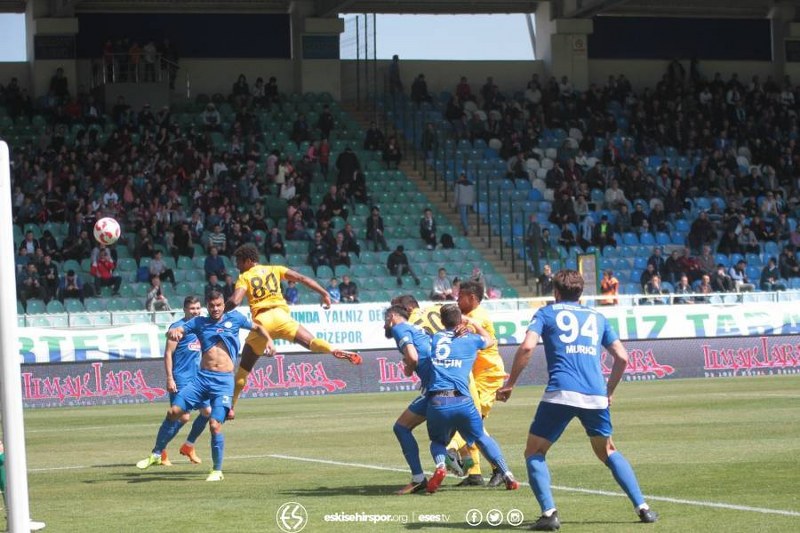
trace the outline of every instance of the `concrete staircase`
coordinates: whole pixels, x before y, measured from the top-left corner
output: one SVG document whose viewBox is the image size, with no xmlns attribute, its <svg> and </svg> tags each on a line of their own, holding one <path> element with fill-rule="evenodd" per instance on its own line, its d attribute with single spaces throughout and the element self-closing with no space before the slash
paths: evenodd
<svg viewBox="0 0 800 533">
<path fill-rule="evenodd" d="M 471 213 L 469 217 L 470 225 L 468 239 L 473 247 L 480 252 L 485 259 L 493 265 L 498 274 L 502 275 L 510 286 L 516 289 L 520 297 L 536 297 L 536 280 L 529 273 L 527 286 L 524 278 L 522 260 L 515 258 L 516 273 L 511 270 L 511 254 L 509 249 L 504 250 L 503 260 L 501 259 L 499 245 L 500 239 L 493 235 L 491 248 L 489 245 L 488 228 L 483 222 L 478 233 L 477 228 L 477 214 Z M 453 194 L 452 190 L 447 190 L 448 200 L 445 200 L 445 186 L 443 181 L 439 181 L 437 190 L 434 190 L 433 170 L 428 167 L 427 172 L 427 181 L 423 176 L 423 167 L 424 163 L 418 155 L 416 171 L 413 166 L 413 159 L 410 151 L 405 150 L 403 154 L 404 160 L 399 167 L 417 187 L 422 193 L 426 195 L 435 211 L 445 216 L 451 224 L 460 230 L 461 226 L 460 219 L 456 209 L 452 206 Z M 343 104 L 342 109 L 352 116 L 366 131 L 372 119 L 372 115 L 365 111 L 357 111 L 354 104 Z M 399 130 L 397 137 L 402 137 Z"/>
</svg>

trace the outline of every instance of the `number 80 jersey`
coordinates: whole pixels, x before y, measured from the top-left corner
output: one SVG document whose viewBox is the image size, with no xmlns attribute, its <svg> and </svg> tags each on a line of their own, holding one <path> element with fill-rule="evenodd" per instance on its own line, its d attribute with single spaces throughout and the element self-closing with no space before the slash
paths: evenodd
<svg viewBox="0 0 800 533">
<path fill-rule="evenodd" d="M 281 265 L 263 265 L 259 264 L 240 274 L 235 285 L 236 289 L 245 289 L 252 315 L 256 316 L 259 312 L 278 307 L 285 307 L 288 312 L 288 306 L 282 294 L 281 287 L 281 280 L 285 278 L 288 268 Z"/>
<path fill-rule="evenodd" d="M 618 336 L 603 315 L 595 310 L 576 303 L 561 302 L 540 308 L 533 317 L 527 329 L 538 334 L 543 340 L 549 376 L 548 384 L 545 390 L 544 401 L 586 408 L 604 408 L 608 406 L 606 382 L 601 369 L 602 348 L 618 340 Z"/>
</svg>

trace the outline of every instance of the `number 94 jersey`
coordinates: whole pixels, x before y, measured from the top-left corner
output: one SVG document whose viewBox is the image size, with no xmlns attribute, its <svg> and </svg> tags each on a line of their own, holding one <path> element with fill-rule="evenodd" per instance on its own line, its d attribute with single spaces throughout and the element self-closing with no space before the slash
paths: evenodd
<svg viewBox="0 0 800 533">
<path fill-rule="evenodd" d="M 549 376 L 545 397 L 548 401 L 589 408 L 601 408 L 604 402 L 607 407 L 607 392 L 606 383 L 601 368 L 602 348 L 618 340 L 618 336 L 601 313 L 576 303 L 563 302 L 553 304 L 540 308 L 534 315 L 527 329 L 538 334 L 543 340 Z"/>
<path fill-rule="evenodd" d="M 259 312 L 278 307 L 285 307 L 288 313 L 288 306 L 282 294 L 281 287 L 281 280 L 285 278 L 288 268 L 281 265 L 263 265 L 259 264 L 240 274 L 235 285 L 236 289 L 245 289 L 252 315 L 256 316 Z"/>
</svg>

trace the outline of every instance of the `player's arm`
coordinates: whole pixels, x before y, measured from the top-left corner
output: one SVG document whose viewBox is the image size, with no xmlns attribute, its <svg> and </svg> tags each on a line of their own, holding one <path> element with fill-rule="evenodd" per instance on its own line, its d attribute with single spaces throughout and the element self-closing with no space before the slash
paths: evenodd
<svg viewBox="0 0 800 533">
<path fill-rule="evenodd" d="M 616 340 L 606 347 L 608 351 L 612 356 L 614 361 L 612 367 L 607 383 L 607 394 L 610 406 L 613 394 L 623 375 L 628 363 L 628 353 L 621 341 Z"/>
<path fill-rule="evenodd" d="M 418 360 L 418 353 L 415 346 L 411 343 L 407 343 L 402 349 L 404 368 L 404 373 L 406 377 L 410 377 L 417 368 Z"/>
<path fill-rule="evenodd" d="M 251 329 L 256 332 L 263 337 L 267 339 L 267 344 L 265 349 L 264 354 L 269 357 L 274 356 L 276 352 L 272 337 L 266 329 L 260 324 L 253 322 Z"/>
<path fill-rule="evenodd" d="M 496 394 L 497 400 L 505 402 L 510 398 L 514 386 L 520 375 L 528 364 L 539 339 L 538 333 L 528 330 L 524 339 L 515 354 L 509 378 L 505 385 L 499 389 Z"/>
<path fill-rule="evenodd" d="M 484 341 L 484 345 L 483 349 L 489 348 L 495 345 L 496 341 L 488 331 L 477 321 L 471 318 L 472 317 L 462 316 L 462 323 L 472 328 L 475 332 L 477 334 L 482 337 Z"/>
<path fill-rule="evenodd" d="M 326 290 L 313 279 L 299 273 L 290 269 L 287 269 L 284 275 L 285 280 L 301 283 L 310 289 L 316 292 L 320 295 L 323 307 L 327 308 L 331 306 L 330 296 Z"/>
<path fill-rule="evenodd" d="M 173 393 L 178 391 L 173 376 L 173 355 L 177 346 L 177 342 L 168 338 L 165 348 L 164 355 L 164 362 L 166 378 L 167 391 Z"/>
<path fill-rule="evenodd" d="M 229 298 L 226 302 L 225 307 L 225 312 L 229 312 L 235 309 L 240 305 L 244 298 L 247 292 L 245 288 L 237 287 Z"/>
<path fill-rule="evenodd" d="M 182 326 L 168 330 L 166 334 L 168 341 L 171 340 L 176 342 L 180 341 L 183 337 L 185 333 L 185 328 Z"/>
</svg>

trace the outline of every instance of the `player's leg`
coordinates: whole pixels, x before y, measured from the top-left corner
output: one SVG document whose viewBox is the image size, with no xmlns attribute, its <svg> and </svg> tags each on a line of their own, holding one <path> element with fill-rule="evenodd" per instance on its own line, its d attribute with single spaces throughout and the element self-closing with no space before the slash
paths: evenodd
<svg viewBox="0 0 800 533">
<path fill-rule="evenodd" d="M 232 408 L 231 399 L 234 382 L 233 374 L 222 374 L 214 376 L 215 380 L 211 385 L 209 393 L 210 405 L 211 410 L 209 424 L 211 435 L 211 445 L 212 469 L 205 481 L 220 481 L 224 479 L 222 471 L 224 456 L 225 441 L 222 426 L 227 417 L 228 411 Z"/>
<path fill-rule="evenodd" d="M 484 427 L 487 419 L 496 401 L 496 391 L 503 386 L 505 377 L 489 377 L 481 376 L 476 382 L 476 388 L 478 392 L 479 401 L 476 405 L 484 422 Z M 492 464 L 492 476 L 486 485 L 490 487 L 495 487 L 504 483 L 504 478 L 502 470 L 498 468 L 496 464 Z"/>
<path fill-rule="evenodd" d="M 176 433 L 188 422 L 190 418 L 190 414 L 188 412 L 184 412 L 179 419 L 177 423 L 178 427 Z M 168 454 L 166 448 L 161 451 L 161 466 L 173 466 L 173 464 L 168 457 Z M 178 392 L 169 393 L 170 406 L 174 405 L 174 402 Z M 177 383 L 177 390 L 180 390 L 186 387 L 188 385 L 185 383 Z"/>
<path fill-rule="evenodd" d="M 426 480 L 419 456 L 419 449 L 418 444 L 412 432 L 420 424 L 425 421 L 425 413 L 427 409 L 427 398 L 419 395 L 400 416 L 394 424 L 393 430 L 397 438 L 412 475 L 411 483 L 399 490 L 396 494 L 400 495 L 419 492 L 426 488 Z"/>
<path fill-rule="evenodd" d="M 458 484 L 458 486 L 483 485 L 483 480 L 480 469 L 480 455 L 476 446 L 469 447 L 461 434 L 457 431 L 448 445 L 448 467 L 453 472 L 460 477 L 467 475 L 467 478 Z M 480 405 L 480 398 L 474 377 L 470 373 L 469 380 L 469 391 L 475 405 Z"/>
<path fill-rule="evenodd" d="M 545 457 L 552 444 L 556 442 L 567 426 L 574 415 L 570 407 L 546 402 L 540 402 L 529 432 L 525 453 L 526 464 L 530 486 L 540 506 L 542 514 L 533 526 L 534 530 L 554 531 L 560 528 L 560 524 L 552 493 L 550 473 Z"/>
<path fill-rule="evenodd" d="M 581 409 L 578 415 L 589 437 L 595 455 L 608 467 L 616 481 L 626 494 L 634 506 L 635 510 L 641 521 L 649 523 L 654 522 L 658 519 L 658 515 L 650 509 L 644 498 L 634 471 L 627 459 L 617 450 L 611 437 L 612 427 L 609 409 Z"/>
<path fill-rule="evenodd" d="M 439 487 L 446 476 L 445 458 L 447 450 L 446 445 L 452 438 L 453 427 L 450 419 L 453 411 L 453 406 L 449 401 L 453 398 L 437 397 L 429 398 L 426 414 L 428 435 L 431 442 L 430 449 L 436 468 L 434 473 L 428 481 L 426 491 L 433 494 Z"/>
<path fill-rule="evenodd" d="M 209 422 L 211 410 L 210 402 L 205 402 L 200 408 L 195 418 L 188 436 L 186 440 L 180 449 L 180 454 L 188 457 L 193 464 L 200 464 L 202 461 L 197 454 L 195 448 L 195 443 L 197 439 L 202 433 Z"/>
<path fill-rule="evenodd" d="M 146 469 L 154 465 L 162 465 L 162 452 L 178 432 L 181 427 L 180 418 L 188 409 L 184 410 L 185 404 L 180 395 L 176 399 L 177 403 L 169 408 L 166 416 L 158 430 L 154 446 L 150 455 L 136 464 L 137 468 Z"/>
<path fill-rule="evenodd" d="M 459 410 L 455 420 L 456 428 L 467 440 L 469 444 L 476 444 L 480 450 L 502 473 L 502 478 L 508 490 L 515 490 L 520 486 L 508 467 L 500 448 L 495 440 L 485 432 L 481 415 L 470 398 L 465 398 Z"/>
<path fill-rule="evenodd" d="M 252 347 L 253 341 L 251 338 L 252 332 L 247 338 L 245 345 L 240 358 L 239 366 L 236 372 L 234 383 L 233 404 L 230 413 L 233 413 L 237 402 L 242 391 L 246 384 L 247 379 L 260 355 L 257 351 L 256 353 Z"/>
<path fill-rule="evenodd" d="M 361 364 L 362 360 L 361 356 L 355 352 L 334 348 L 327 341 L 315 337 L 304 327 L 292 319 L 288 319 L 294 323 L 286 326 L 294 328 L 293 342 L 302 346 L 315 353 L 329 353 L 338 358 L 347 360 L 353 364 Z"/>
</svg>

